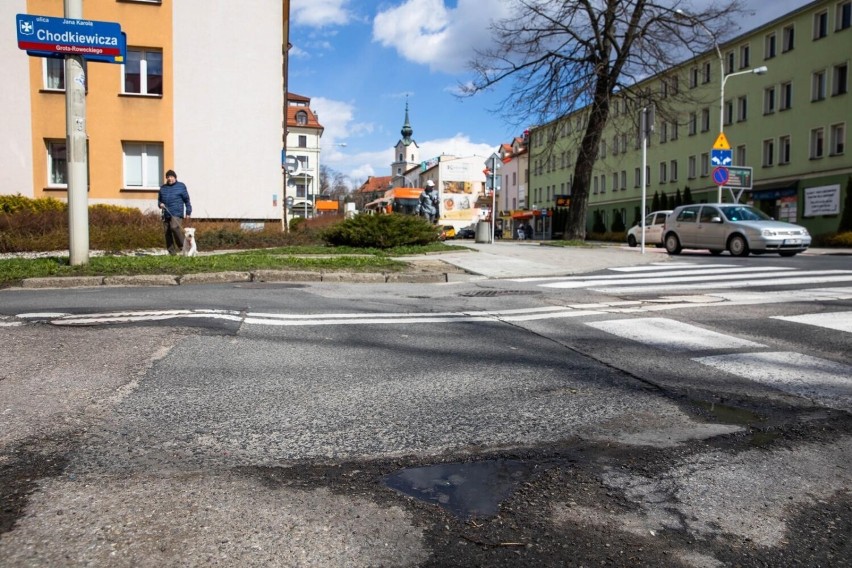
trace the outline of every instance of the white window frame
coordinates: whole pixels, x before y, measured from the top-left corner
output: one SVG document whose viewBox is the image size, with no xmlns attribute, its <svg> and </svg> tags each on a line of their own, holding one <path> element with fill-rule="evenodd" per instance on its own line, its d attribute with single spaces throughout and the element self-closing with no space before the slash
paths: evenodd
<svg viewBox="0 0 852 568">
<path fill-rule="evenodd" d="M 822 10 L 822 11 L 815 13 L 813 17 L 813 31 L 812 38 L 814 41 L 827 37 L 828 33 L 828 10 Z"/>
<path fill-rule="evenodd" d="M 832 71 L 832 88 L 831 95 L 834 96 L 843 95 L 848 93 L 849 70 L 849 66 L 848 62 L 844 62 L 844 63 L 833 66 Z"/>
<path fill-rule="evenodd" d="M 662 184 L 666 183 L 668 181 L 667 172 L 667 162 L 659 162 L 659 183 Z"/>
<path fill-rule="evenodd" d="M 793 87 L 792 82 L 785 82 L 780 85 L 779 98 L 779 110 L 783 111 L 791 109 L 793 105 Z"/>
<path fill-rule="evenodd" d="M 696 179 L 697 164 L 696 155 L 692 155 L 688 157 L 688 179 Z"/>
<path fill-rule="evenodd" d="M 43 90 L 50 91 L 65 92 L 64 79 L 65 74 L 64 65 L 64 60 L 55 58 L 45 57 L 43 60 Z M 58 68 L 59 73 L 55 80 L 62 86 L 50 86 L 51 80 L 51 66 Z"/>
<path fill-rule="evenodd" d="M 669 166 L 669 180 L 674 183 L 678 181 L 678 164 L 677 160 L 671 160 Z"/>
<path fill-rule="evenodd" d="M 705 177 L 709 176 L 709 153 L 701 153 L 700 158 L 701 161 L 700 165 L 701 171 L 700 173 L 701 177 Z"/>
<path fill-rule="evenodd" d="M 50 139 L 45 141 L 45 147 L 47 158 L 47 187 L 52 188 L 67 188 L 67 153 L 66 140 Z M 62 154 L 66 154 L 64 158 L 60 160 L 56 154 L 59 154 L 60 146 Z M 59 181 L 55 181 L 58 177 Z"/>
<path fill-rule="evenodd" d="M 825 68 L 812 73 L 812 81 L 811 100 L 812 102 L 821 101 L 826 98 L 827 90 L 827 78 Z"/>
<path fill-rule="evenodd" d="M 774 166 L 775 156 L 775 140 L 771 138 L 763 140 L 762 167 L 770 167 Z"/>
<path fill-rule="evenodd" d="M 782 37 L 782 53 L 786 53 L 793 50 L 795 46 L 795 24 L 791 24 L 783 28 Z"/>
<path fill-rule="evenodd" d="M 809 153 L 810 159 L 822 159 L 825 155 L 825 129 L 822 127 L 811 129 L 810 134 L 810 148 Z"/>
<path fill-rule="evenodd" d="M 848 0 L 838 3 L 836 8 L 835 31 L 840 31 L 852 27 L 852 1 Z"/>
<path fill-rule="evenodd" d="M 747 158 L 746 145 L 738 145 L 736 149 L 736 164 L 740 166 L 745 166 L 747 162 Z"/>
<path fill-rule="evenodd" d="M 764 59 L 766 60 L 774 58 L 777 54 L 777 37 L 774 31 L 765 36 L 764 55 Z"/>
<path fill-rule="evenodd" d="M 830 142 L 829 153 L 830 156 L 839 156 L 845 154 L 845 146 L 846 130 L 845 123 L 837 123 L 830 126 L 829 144 Z"/>
<path fill-rule="evenodd" d="M 160 142 L 148 142 L 122 141 L 122 181 L 124 189 L 143 190 L 158 190 L 162 182 L 164 174 L 164 144 Z M 139 148 L 139 153 L 141 181 L 139 185 L 130 183 L 128 161 L 129 157 L 136 157 L 136 154 L 129 154 L 128 150 Z M 159 159 L 156 165 L 150 162 L 155 157 Z M 156 167 L 157 173 L 152 172 L 152 167 Z"/>
<path fill-rule="evenodd" d="M 764 89 L 764 115 L 768 115 L 774 113 L 776 109 L 776 89 L 775 85 L 773 85 Z"/>
<path fill-rule="evenodd" d="M 750 66 L 750 44 L 745 44 L 740 47 L 740 69 L 744 69 Z"/>
<path fill-rule="evenodd" d="M 133 95 L 157 97 L 161 97 L 163 93 L 148 93 L 148 54 L 158 53 L 161 58 L 161 67 L 163 64 L 163 51 L 160 49 L 154 49 L 128 48 L 126 53 L 142 53 L 139 63 L 140 67 L 139 74 L 140 92 L 128 91 L 126 83 L 127 67 L 126 63 L 122 65 L 121 82 L 121 93 L 125 95 Z M 164 77 L 164 71 L 160 76 L 162 81 Z M 163 86 L 161 82 L 161 91 Z"/>
<path fill-rule="evenodd" d="M 737 122 L 743 122 L 747 120 L 748 108 L 748 99 L 747 95 L 743 95 L 737 99 Z"/>
<path fill-rule="evenodd" d="M 785 165 L 790 163 L 791 155 L 791 137 L 788 135 L 783 135 L 779 137 L 778 160 L 779 165 Z"/>
</svg>

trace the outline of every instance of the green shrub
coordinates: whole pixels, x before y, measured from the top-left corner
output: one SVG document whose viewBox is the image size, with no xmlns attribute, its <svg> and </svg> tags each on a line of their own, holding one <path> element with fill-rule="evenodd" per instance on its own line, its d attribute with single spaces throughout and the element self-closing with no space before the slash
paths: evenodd
<svg viewBox="0 0 852 568">
<path fill-rule="evenodd" d="M 852 231 L 845 231 L 829 235 L 824 235 L 814 240 L 820 244 L 818 246 L 838 247 L 845 248 L 852 248 Z"/>
<path fill-rule="evenodd" d="M 334 246 L 348 246 L 352 247 L 386 249 L 395 247 L 415 245 L 422 245 L 437 242 L 440 229 L 422 218 L 408 215 L 374 215 L 360 214 L 323 230 L 319 236 L 327 243 Z"/>
<path fill-rule="evenodd" d="M 42 213 L 40 212 L 55 211 L 62 212 L 67 211 L 67 206 L 64 202 L 51 198 L 31 199 L 18 194 L 16 195 L 0 195 L 0 213 L 14 214 L 19 212 Z"/>
</svg>

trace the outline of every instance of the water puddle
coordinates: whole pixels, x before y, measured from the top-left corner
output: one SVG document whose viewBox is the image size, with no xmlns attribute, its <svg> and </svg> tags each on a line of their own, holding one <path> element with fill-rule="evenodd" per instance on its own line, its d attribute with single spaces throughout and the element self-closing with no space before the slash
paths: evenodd
<svg viewBox="0 0 852 568">
<path fill-rule="evenodd" d="M 460 519 L 485 518 L 496 515 L 499 510 L 499 504 L 511 496 L 532 470 L 531 466 L 519 461 L 507 460 L 490 460 L 485 462 L 444 464 L 415 468 L 408 468 L 384 477 L 384 485 L 404 494 L 426 502 L 436 503 Z"/>
<path fill-rule="evenodd" d="M 764 418 L 753 412 L 739 408 L 715 403 L 711 403 L 700 401 L 693 401 L 693 403 L 702 408 L 721 422 L 728 424 L 742 425 L 746 426 L 766 421 Z"/>
</svg>

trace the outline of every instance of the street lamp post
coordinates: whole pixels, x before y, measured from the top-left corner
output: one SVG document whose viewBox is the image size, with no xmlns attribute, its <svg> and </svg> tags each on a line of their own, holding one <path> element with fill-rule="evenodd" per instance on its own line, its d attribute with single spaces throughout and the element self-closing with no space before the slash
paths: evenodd
<svg viewBox="0 0 852 568">
<path fill-rule="evenodd" d="M 726 74 L 724 60 L 721 50 L 715 35 L 703 22 L 691 15 L 680 9 L 676 9 L 675 14 L 686 19 L 702 28 L 708 35 L 712 41 L 719 61 L 720 69 L 720 114 L 719 121 L 720 125 L 719 132 L 721 136 L 724 132 L 724 125 L 725 85 L 729 78 L 740 75 L 749 74 L 764 75 L 768 70 L 767 66 L 762 66 L 755 68 Z M 720 184 L 717 188 L 717 202 L 721 203 L 722 199 L 722 186 Z"/>
</svg>

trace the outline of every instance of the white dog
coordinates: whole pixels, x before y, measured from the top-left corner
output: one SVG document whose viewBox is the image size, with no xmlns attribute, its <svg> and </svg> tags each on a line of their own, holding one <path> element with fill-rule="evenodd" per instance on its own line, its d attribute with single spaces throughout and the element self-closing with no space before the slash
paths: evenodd
<svg viewBox="0 0 852 568">
<path fill-rule="evenodd" d="M 184 240 L 183 245 L 182 252 L 184 256 L 192 257 L 197 256 L 198 252 L 195 237 L 195 228 L 187 228 L 182 229 L 184 230 Z"/>
</svg>

